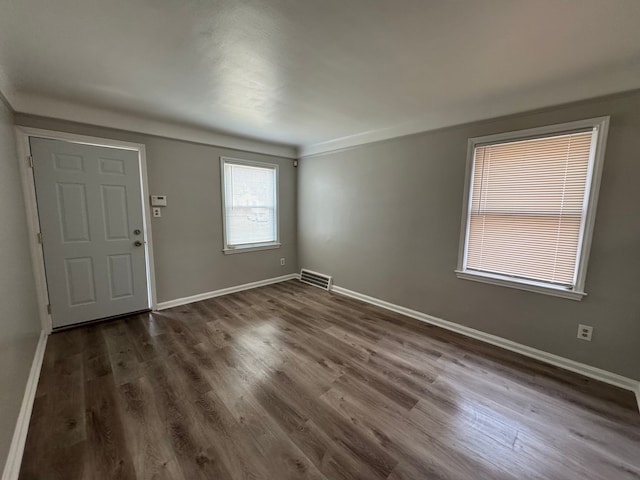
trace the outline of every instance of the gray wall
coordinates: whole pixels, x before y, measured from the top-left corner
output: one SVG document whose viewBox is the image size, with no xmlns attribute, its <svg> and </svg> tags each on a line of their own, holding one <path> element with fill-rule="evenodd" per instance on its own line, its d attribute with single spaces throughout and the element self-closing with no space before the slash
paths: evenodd
<svg viewBox="0 0 640 480">
<path fill-rule="evenodd" d="M 12 114 L 0 97 L 0 472 L 3 470 L 23 398 L 27 380 L 34 357 L 41 327 L 37 309 L 35 286 L 29 249 L 27 227 L 16 148 Z"/>
<path fill-rule="evenodd" d="M 333 275 L 337 285 L 632 378 L 640 379 L 640 95 L 636 92 L 531 113 L 424 133 L 302 159 L 299 170 L 299 266 Z M 580 302 L 459 279 L 453 274 L 457 261 L 468 138 L 604 115 L 612 117 L 586 285 L 587 297 Z M 593 341 L 589 343 L 576 339 L 578 322 L 595 326 Z"/>
<path fill-rule="evenodd" d="M 168 195 L 168 207 L 163 209 L 162 218 L 152 218 L 152 229 L 158 302 L 166 301 L 237 285 L 294 273 L 297 265 L 296 234 L 296 175 L 292 160 L 170 139 L 85 125 L 16 113 L 16 124 L 21 125 L 145 144 L 150 194 Z M 223 243 L 221 198 L 220 155 L 280 164 L 280 232 L 282 247 L 278 249 L 227 255 L 222 254 Z M 280 257 L 286 257 L 286 266 L 280 266 Z"/>
</svg>

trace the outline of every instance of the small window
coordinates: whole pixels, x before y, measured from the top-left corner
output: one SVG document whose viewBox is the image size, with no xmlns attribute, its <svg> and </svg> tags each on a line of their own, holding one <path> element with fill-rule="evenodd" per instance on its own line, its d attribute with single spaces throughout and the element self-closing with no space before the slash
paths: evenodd
<svg viewBox="0 0 640 480">
<path fill-rule="evenodd" d="M 279 247 L 278 222 L 278 166 L 274 164 L 261 163 L 221 157 L 223 202 L 224 252 L 230 253 Z"/>
<path fill-rule="evenodd" d="M 458 277 L 580 300 L 584 295 L 584 285 L 609 118 L 605 117 L 510 133 L 470 139 L 459 264 L 456 272 Z"/>
</svg>

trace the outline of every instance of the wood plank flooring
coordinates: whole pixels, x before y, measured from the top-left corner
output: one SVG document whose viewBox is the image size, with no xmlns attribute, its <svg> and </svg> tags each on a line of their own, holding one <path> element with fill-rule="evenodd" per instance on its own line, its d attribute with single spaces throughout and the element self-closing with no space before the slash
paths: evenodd
<svg viewBox="0 0 640 480">
<path fill-rule="evenodd" d="M 185 480 L 208 479 L 306 479 L 323 480 L 494 479 L 607 480 L 640 479 L 640 417 L 632 394 L 396 314 L 294 281 L 290 281 L 155 313 L 140 315 L 52 334 L 49 338 L 19 479 L 33 479 L 162 479 Z"/>
</svg>

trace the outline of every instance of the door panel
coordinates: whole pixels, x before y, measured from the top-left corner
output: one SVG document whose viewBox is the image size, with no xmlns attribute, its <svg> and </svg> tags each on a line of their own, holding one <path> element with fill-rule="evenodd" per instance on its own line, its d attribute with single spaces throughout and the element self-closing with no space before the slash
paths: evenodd
<svg viewBox="0 0 640 480">
<path fill-rule="evenodd" d="M 108 257 L 109 263 L 109 272 L 111 299 L 115 299 L 129 297 L 134 294 L 133 283 L 134 285 L 132 262 L 131 254 L 120 254 L 118 255 L 111 255 Z"/>
<path fill-rule="evenodd" d="M 54 161 L 55 169 L 59 171 L 71 171 L 80 172 L 84 171 L 84 166 L 83 157 L 75 155 L 54 154 Z"/>
<path fill-rule="evenodd" d="M 130 238 L 127 205 L 126 190 L 125 186 L 101 185 L 105 235 L 106 240 L 127 240 Z"/>
<path fill-rule="evenodd" d="M 124 163 L 122 160 L 106 158 L 100 158 L 100 171 L 102 174 L 123 175 L 125 174 L 125 168 Z"/>
<path fill-rule="evenodd" d="M 65 259 L 65 264 L 66 282 L 69 295 L 69 305 L 74 306 L 92 304 L 96 302 L 95 283 L 95 279 L 92 258 L 88 257 L 81 258 Z"/>
<path fill-rule="evenodd" d="M 133 232 L 144 230 L 138 154 L 134 151 L 78 144 L 54 140 L 30 138 L 34 167 L 34 173 L 46 272 L 54 328 L 146 309 L 149 305 L 147 285 L 145 247 L 135 245 L 136 241 L 144 242 L 144 236 Z"/>
<path fill-rule="evenodd" d="M 57 200 L 59 221 L 61 222 L 62 240 L 63 243 L 81 242 L 90 242 L 89 229 L 89 219 L 87 209 L 86 191 L 85 186 L 81 184 L 57 183 Z"/>
</svg>

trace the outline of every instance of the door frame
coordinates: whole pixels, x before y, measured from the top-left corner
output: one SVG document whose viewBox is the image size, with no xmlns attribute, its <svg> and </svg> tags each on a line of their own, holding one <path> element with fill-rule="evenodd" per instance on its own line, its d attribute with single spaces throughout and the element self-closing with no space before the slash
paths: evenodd
<svg viewBox="0 0 640 480">
<path fill-rule="evenodd" d="M 105 147 L 136 151 L 138 155 L 143 215 L 146 261 L 146 269 L 149 309 L 157 310 L 157 302 L 153 248 L 151 225 L 151 209 L 148 201 L 149 195 L 145 144 L 143 144 L 36 128 L 21 126 L 15 126 L 18 151 L 18 155 L 29 235 L 29 244 L 31 255 L 37 295 L 39 316 L 43 330 L 48 334 L 52 332 L 52 319 L 47 307 L 50 303 L 46 278 L 43 249 L 38 236 L 40 232 L 39 214 L 37 205 L 34 174 L 31 165 L 31 158 L 30 137 L 36 137 L 87 145 Z"/>
</svg>

